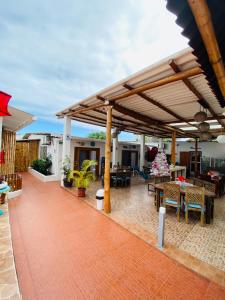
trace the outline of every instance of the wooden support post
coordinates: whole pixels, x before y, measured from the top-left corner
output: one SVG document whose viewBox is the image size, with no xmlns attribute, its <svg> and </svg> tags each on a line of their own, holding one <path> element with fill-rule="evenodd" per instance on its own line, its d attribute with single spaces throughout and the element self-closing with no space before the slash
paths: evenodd
<svg viewBox="0 0 225 300">
<path fill-rule="evenodd" d="M 176 131 L 172 132 L 172 138 L 171 153 L 171 164 L 175 165 L 176 163 Z"/>
<path fill-rule="evenodd" d="M 195 177 L 199 176 L 198 175 L 198 141 L 196 137 L 195 142 L 195 160 L 194 169 Z"/>
<path fill-rule="evenodd" d="M 111 138 L 112 118 L 112 106 L 108 106 L 107 109 L 107 119 L 106 134 L 105 153 L 105 163 L 104 182 L 104 209 L 105 213 L 109 213 L 111 212 L 110 195 L 110 170 L 111 150 Z"/>
<path fill-rule="evenodd" d="M 210 63 L 214 71 L 219 86 L 222 94 L 225 99 L 225 69 L 224 64 L 218 43 L 213 24 L 209 8 L 206 0 L 188 0 L 189 5 L 191 9 L 201 36 L 206 50 L 207 51 Z"/>
</svg>

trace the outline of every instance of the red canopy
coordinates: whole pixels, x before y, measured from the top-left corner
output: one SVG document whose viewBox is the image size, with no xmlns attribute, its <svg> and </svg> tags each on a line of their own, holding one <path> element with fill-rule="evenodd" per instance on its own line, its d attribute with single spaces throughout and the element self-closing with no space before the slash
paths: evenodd
<svg viewBox="0 0 225 300">
<path fill-rule="evenodd" d="M 0 92 L 0 116 L 10 116 L 10 113 L 8 111 L 8 103 L 11 98 L 11 95 L 9 95 L 1 91 Z"/>
</svg>

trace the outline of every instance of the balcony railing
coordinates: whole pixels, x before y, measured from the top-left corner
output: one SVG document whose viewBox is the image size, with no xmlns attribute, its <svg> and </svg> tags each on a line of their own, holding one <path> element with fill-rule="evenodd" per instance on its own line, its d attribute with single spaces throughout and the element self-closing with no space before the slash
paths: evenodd
<svg viewBox="0 0 225 300">
<path fill-rule="evenodd" d="M 22 177 L 21 175 L 16 173 L 17 174 L 13 174 L 3 175 L 1 176 L 3 180 L 7 182 L 11 189 L 11 191 L 14 191 L 22 189 Z"/>
</svg>

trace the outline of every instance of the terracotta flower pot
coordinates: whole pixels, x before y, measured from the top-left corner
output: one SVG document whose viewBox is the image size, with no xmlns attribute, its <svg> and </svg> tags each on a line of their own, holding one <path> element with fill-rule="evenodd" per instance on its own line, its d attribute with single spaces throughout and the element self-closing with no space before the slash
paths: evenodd
<svg viewBox="0 0 225 300">
<path fill-rule="evenodd" d="M 80 197 L 85 197 L 85 195 L 86 189 L 84 188 L 78 188 L 77 191 L 77 196 Z"/>
</svg>

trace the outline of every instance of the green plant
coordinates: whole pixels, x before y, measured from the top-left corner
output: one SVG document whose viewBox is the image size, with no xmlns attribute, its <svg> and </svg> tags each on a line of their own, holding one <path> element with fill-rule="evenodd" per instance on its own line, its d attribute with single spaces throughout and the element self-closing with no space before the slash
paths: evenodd
<svg viewBox="0 0 225 300">
<path fill-rule="evenodd" d="M 69 157 L 70 156 L 65 156 L 63 163 L 62 170 L 62 171 L 65 176 L 65 177 L 69 179 L 69 178 L 71 171 L 71 161 Z"/>
<path fill-rule="evenodd" d="M 101 140 L 105 140 L 106 138 L 106 133 L 103 131 L 97 131 L 99 132 L 94 132 L 89 134 L 88 137 L 89 138 L 91 138 Z"/>
<path fill-rule="evenodd" d="M 46 157 L 45 159 L 38 159 L 33 161 L 32 164 L 32 168 L 40 173 L 44 175 L 48 175 L 52 174 L 50 172 L 50 167 L 52 166 L 52 162 L 50 157 Z"/>
<path fill-rule="evenodd" d="M 95 180 L 95 174 L 89 169 L 93 166 L 96 166 L 97 164 L 98 163 L 94 160 L 84 160 L 80 171 L 76 170 L 71 171 L 70 174 L 69 178 L 74 180 L 75 186 L 78 188 L 84 188 L 84 189 L 88 188 L 91 182 Z"/>
</svg>

